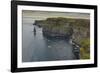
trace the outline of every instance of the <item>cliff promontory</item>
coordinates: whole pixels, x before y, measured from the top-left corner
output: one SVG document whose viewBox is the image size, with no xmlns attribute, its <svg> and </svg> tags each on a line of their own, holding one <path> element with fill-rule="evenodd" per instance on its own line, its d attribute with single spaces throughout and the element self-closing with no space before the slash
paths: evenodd
<svg viewBox="0 0 100 73">
<path fill-rule="evenodd" d="M 34 24 L 35 25 L 36 25 L 43 28 L 43 32 L 44 36 L 48 37 L 52 37 L 61 38 L 71 39 L 75 42 L 79 44 L 82 48 L 80 51 L 81 51 L 81 58 L 84 59 L 89 59 L 90 57 L 90 48 L 89 50 L 90 46 L 90 20 L 88 19 L 82 19 L 68 18 L 59 17 L 57 18 L 48 18 L 45 20 L 36 20 Z"/>
</svg>

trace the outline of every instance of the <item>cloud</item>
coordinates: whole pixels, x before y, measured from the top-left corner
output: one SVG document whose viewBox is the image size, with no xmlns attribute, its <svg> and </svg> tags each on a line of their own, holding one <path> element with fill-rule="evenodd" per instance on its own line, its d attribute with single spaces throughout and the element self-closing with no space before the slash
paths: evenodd
<svg viewBox="0 0 100 73">
<path fill-rule="evenodd" d="M 90 14 L 88 13 L 82 13 L 68 12 L 60 12 L 46 11 L 33 11 L 27 10 L 23 10 L 22 12 L 23 18 L 30 18 L 34 20 L 39 20 L 48 18 L 53 17 L 59 17 L 72 18 L 77 18 L 86 19 L 90 19 Z"/>
</svg>

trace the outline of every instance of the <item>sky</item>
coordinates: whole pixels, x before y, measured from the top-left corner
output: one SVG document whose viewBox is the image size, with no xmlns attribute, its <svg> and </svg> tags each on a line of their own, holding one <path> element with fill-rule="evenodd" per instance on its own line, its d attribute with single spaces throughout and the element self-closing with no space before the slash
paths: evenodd
<svg viewBox="0 0 100 73">
<path fill-rule="evenodd" d="M 75 18 L 86 19 L 90 19 L 90 14 L 88 13 L 82 13 L 68 12 L 60 12 L 46 11 L 38 11 L 26 10 L 22 10 L 22 16 L 23 22 L 28 23 L 33 23 L 35 19 L 36 20 L 45 20 L 47 18 L 62 17 L 67 18 Z"/>
<path fill-rule="evenodd" d="M 45 11 L 34 11 L 24 10 L 22 11 L 23 17 L 30 17 L 34 19 L 38 19 L 36 20 L 40 19 L 44 19 L 52 17 L 59 17 L 72 18 L 76 18 L 89 19 L 90 18 L 90 14 L 88 13 L 82 13 L 68 12 L 59 12 Z"/>
</svg>

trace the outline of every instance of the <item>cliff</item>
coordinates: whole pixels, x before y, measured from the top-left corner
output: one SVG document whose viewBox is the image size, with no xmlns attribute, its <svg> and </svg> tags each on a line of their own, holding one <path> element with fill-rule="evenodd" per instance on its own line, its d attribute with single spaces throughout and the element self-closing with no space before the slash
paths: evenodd
<svg viewBox="0 0 100 73">
<path fill-rule="evenodd" d="M 84 59 L 88 59 L 90 58 L 89 53 L 90 55 L 90 20 L 88 19 L 77 19 L 67 18 L 60 17 L 56 18 L 48 18 L 45 20 L 36 20 L 34 24 L 35 25 L 36 25 L 43 28 L 43 32 L 44 36 L 49 37 L 53 37 L 60 38 L 60 37 L 62 38 L 71 39 L 82 47 L 81 51 L 80 49 L 81 53 L 81 58 Z"/>
<path fill-rule="evenodd" d="M 72 36 L 73 30 L 71 26 L 69 25 L 71 24 L 66 21 L 66 18 L 47 18 L 47 19 L 42 21 L 42 20 L 37 21 L 33 24 L 36 25 L 37 25 L 43 28 L 43 34 L 48 37 L 54 37 L 58 38 L 56 37 L 61 38 L 59 37 L 63 38 L 61 37 L 66 38 L 68 38 Z"/>
<path fill-rule="evenodd" d="M 84 38 L 89 38 L 90 36 L 89 32 L 90 34 L 90 23 L 88 19 L 78 19 L 64 18 L 60 17 L 58 18 L 48 18 L 45 20 L 36 20 L 34 24 L 35 25 L 36 25 L 43 28 L 43 34 L 50 37 L 69 37 L 73 39 L 73 41 L 77 41 L 75 42 L 80 43 L 80 40 Z"/>
</svg>

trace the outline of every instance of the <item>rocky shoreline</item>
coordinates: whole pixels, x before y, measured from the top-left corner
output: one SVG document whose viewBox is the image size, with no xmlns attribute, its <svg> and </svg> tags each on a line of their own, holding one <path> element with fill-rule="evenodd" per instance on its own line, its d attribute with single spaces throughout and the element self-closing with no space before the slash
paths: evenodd
<svg viewBox="0 0 100 73">
<path fill-rule="evenodd" d="M 84 47 L 89 54 L 90 50 L 88 52 L 87 49 L 90 48 L 90 43 L 89 45 L 90 42 L 86 40 L 89 40 L 90 36 L 90 23 L 89 19 L 72 19 L 60 17 L 58 18 L 48 18 L 45 20 L 36 20 L 34 24 L 32 25 L 36 25 L 43 28 L 43 34 L 45 37 L 56 38 L 60 38 L 69 39 L 70 41 L 70 39 L 81 46 L 83 49 Z M 89 58 L 89 57 L 90 56 L 86 57 Z"/>
</svg>

